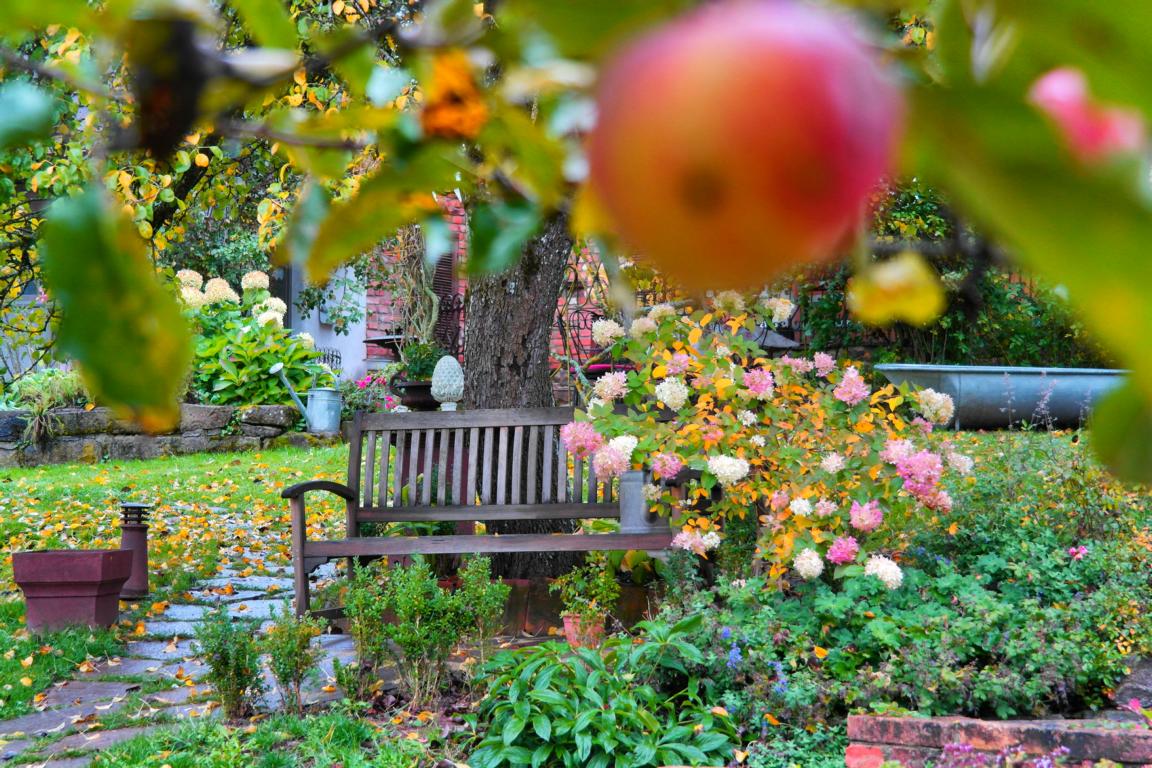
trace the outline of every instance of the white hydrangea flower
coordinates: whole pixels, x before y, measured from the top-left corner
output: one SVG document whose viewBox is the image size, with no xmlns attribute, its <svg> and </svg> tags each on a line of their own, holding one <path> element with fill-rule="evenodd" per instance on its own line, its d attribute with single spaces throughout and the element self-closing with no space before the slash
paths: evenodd
<svg viewBox="0 0 1152 768">
<path fill-rule="evenodd" d="M 307 332 L 301 332 L 296 335 L 297 337 L 304 346 L 309 349 L 315 349 L 315 341 L 313 336 Z"/>
<path fill-rule="evenodd" d="M 205 304 L 213 304 L 225 302 L 240 303 L 240 297 L 223 278 L 211 278 L 204 286 Z"/>
<path fill-rule="evenodd" d="M 176 272 L 176 277 L 182 287 L 188 287 L 197 290 L 201 289 L 204 283 L 204 278 L 199 272 L 189 269 L 183 269 Z"/>
<path fill-rule="evenodd" d="M 745 478 L 749 474 L 750 464 L 742 458 L 719 455 L 708 458 L 708 469 L 719 481 L 724 486 L 730 486 Z"/>
<path fill-rule="evenodd" d="M 824 562 L 820 555 L 814 550 L 810 548 L 805 548 L 794 558 L 793 566 L 797 573 L 804 579 L 810 581 L 819 577 L 824 572 Z"/>
<path fill-rule="evenodd" d="M 618 323 L 610 319 L 600 319 L 593 323 L 591 330 L 593 340 L 598 346 L 606 348 L 614 343 L 617 339 L 622 338 L 625 334 L 623 327 Z"/>
<path fill-rule="evenodd" d="M 792 500 L 789 505 L 789 509 L 794 515 L 801 516 L 810 516 L 813 511 L 813 507 L 809 499 L 797 497 Z"/>
<path fill-rule="evenodd" d="M 794 303 L 788 298 L 780 296 L 766 298 L 763 302 L 764 307 L 772 313 L 772 321 L 774 325 L 778 326 L 786 324 L 791 317 L 795 309 Z"/>
<path fill-rule="evenodd" d="M 681 379 L 674 377 L 665 379 L 655 387 L 655 394 L 658 400 L 673 410 L 680 410 L 685 404 L 690 394 L 689 389 Z"/>
<path fill-rule="evenodd" d="M 202 307 L 205 303 L 205 297 L 203 293 L 199 288 L 188 285 L 182 285 L 180 294 L 182 300 L 188 307 L 195 308 Z"/>
<path fill-rule="evenodd" d="M 260 314 L 256 319 L 258 324 L 262 326 L 272 323 L 283 328 L 284 317 L 282 314 L 269 310 Z"/>
<path fill-rule="evenodd" d="M 896 562 L 887 557 L 880 555 L 871 555 L 866 563 L 865 568 L 865 575 L 877 577 L 889 590 L 894 590 L 902 586 L 903 576 L 902 570 Z"/>
<path fill-rule="evenodd" d="M 635 339 L 640 339 L 649 334 L 654 333 L 657 329 L 657 325 L 655 321 L 647 317 L 641 317 L 634 320 L 629 329 L 630 336 Z"/>
<path fill-rule="evenodd" d="M 241 287 L 244 292 L 253 289 L 260 290 L 268 290 L 270 282 L 269 276 L 262 271 L 254 270 L 243 275 L 241 279 Z"/>
<path fill-rule="evenodd" d="M 758 421 L 757 415 L 753 412 L 749 410 L 743 410 L 737 413 L 737 418 L 740 423 L 746 427 L 750 427 Z"/>
<path fill-rule="evenodd" d="M 719 344 L 715 348 L 715 352 L 718 357 L 728 357 L 732 354 L 730 349 L 727 345 Z"/>
<path fill-rule="evenodd" d="M 763 435 L 757 434 L 749 438 L 749 441 L 754 445 L 758 447 L 763 448 L 766 444 L 766 440 Z"/>
<path fill-rule="evenodd" d="M 945 424 L 952 420 L 954 413 L 954 402 L 948 394 L 937 392 L 932 389 L 923 389 L 917 395 L 919 409 L 926 419 L 935 424 Z"/>
<path fill-rule="evenodd" d="M 955 452 L 948 452 L 946 456 L 949 465 L 961 475 L 967 475 L 971 473 L 974 467 L 974 460 L 969 456 Z"/>
<path fill-rule="evenodd" d="M 824 456 L 820 464 L 821 468 L 826 472 L 833 474 L 837 473 L 845 468 L 845 460 L 843 456 L 836 452 L 831 452 Z"/>
<path fill-rule="evenodd" d="M 727 290 L 716 293 L 712 300 L 714 308 L 719 311 L 732 316 L 738 315 L 744 312 L 746 306 L 744 298 L 738 291 Z"/>
<path fill-rule="evenodd" d="M 607 444 L 610 447 L 619 451 L 630 461 L 638 443 L 638 438 L 631 435 L 623 435 L 610 439 Z"/>
<path fill-rule="evenodd" d="M 647 318 L 657 323 L 664 319 L 676 316 L 678 313 L 674 306 L 668 303 L 659 303 L 650 308 Z"/>
<path fill-rule="evenodd" d="M 286 315 L 288 310 L 286 303 L 282 299 L 275 297 L 270 297 L 260 303 L 253 306 L 252 311 L 255 316 L 267 311 L 272 311 L 282 315 Z"/>
<path fill-rule="evenodd" d="M 643 496 L 646 501 L 653 502 L 660 500 L 663 494 L 663 490 L 659 485 L 653 484 L 645 484 L 643 488 Z"/>
<path fill-rule="evenodd" d="M 708 531 L 701 536 L 701 542 L 705 549 L 706 550 L 714 550 L 721 544 L 721 535 L 716 531 Z"/>
</svg>

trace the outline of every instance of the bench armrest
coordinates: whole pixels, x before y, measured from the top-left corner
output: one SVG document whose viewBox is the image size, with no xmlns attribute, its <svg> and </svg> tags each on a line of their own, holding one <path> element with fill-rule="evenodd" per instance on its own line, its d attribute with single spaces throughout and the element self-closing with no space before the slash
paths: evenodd
<svg viewBox="0 0 1152 768">
<path fill-rule="evenodd" d="M 313 480 L 300 483 L 282 490 L 281 497 L 287 499 L 300 498 L 305 492 L 318 490 L 330 492 L 343 498 L 347 501 L 354 502 L 357 497 L 356 492 L 344 484 L 331 481 L 319 480 Z"/>
</svg>

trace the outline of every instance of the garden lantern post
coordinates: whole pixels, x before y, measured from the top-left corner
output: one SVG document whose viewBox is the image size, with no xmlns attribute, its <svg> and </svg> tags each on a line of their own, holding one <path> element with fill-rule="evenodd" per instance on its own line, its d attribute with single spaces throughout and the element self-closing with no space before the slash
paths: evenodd
<svg viewBox="0 0 1152 768">
<path fill-rule="evenodd" d="M 148 511 L 153 507 L 149 503 L 121 501 L 121 549 L 132 551 L 132 561 L 131 574 L 121 590 L 121 596 L 127 598 L 137 598 L 149 594 L 148 565 Z"/>
</svg>

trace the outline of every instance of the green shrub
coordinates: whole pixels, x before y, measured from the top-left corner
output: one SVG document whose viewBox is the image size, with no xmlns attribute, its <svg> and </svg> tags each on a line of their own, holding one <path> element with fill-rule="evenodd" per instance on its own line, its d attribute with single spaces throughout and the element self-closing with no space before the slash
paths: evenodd
<svg viewBox="0 0 1152 768">
<path fill-rule="evenodd" d="M 7 404 L 13 408 L 29 410 L 29 414 L 22 438 L 23 443 L 42 445 L 51 438 L 59 420 L 49 410 L 62 407 L 86 405 L 91 400 L 78 371 L 58 368 L 42 368 L 11 383 L 6 394 Z"/>
<path fill-rule="evenodd" d="M 816 726 L 811 729 L 783 726 L 771 726 L 767 731 L 765 737 L 749 746 L 747 762 L 748 768 L 843 768 L 845 761 L 844 757 L 848 742 L 845 730 L 841 727 Z"/>
<path fill-rule="evenodd" d="M 258 623 L 251 620 L 233 620 L 224 606 L 218 606 L 205 614 L 196 632 L 197 651 L 208 667 L 206 678 L 220 698 L 225 713 L 228 717 L 237 718 L 249 714 L 263 690 L 256 637 Z"/>
<path fill-rule="evenodd" d="M 491 558 L 484 556 L 474 556 L 469 558 L 459 573 L 460 584 L 457 595 L 470 614 L 470 623 L 466 633 L 467 637 L 477 644 L 478 656 L 481 663 L 486 659 L 489 644 L 502 628 L 505 608 L 511 589 L 508 585 L 491 579 Z"/>
<path fill-rule="evenodd" d="M 693 617 L 674 626 L 658 623 L 642 623 L 638 642 L 630 638 L 611 638 L 598 650 L 583 648 L 572 651 L 564 644 L 548 643 L 528 650 L 498 654 L 483 670 L 489 691 L 479 705 L 477 721 L 483 735 L 467 763 L 475 768 L 492 768 L 503 765 L 548 765 L 632 768 L 647 766 L 727 763 L 738 740 L 731 717 L 702 700 L 696 681 L 681 677 L 686 665 L 698 662 L 700 653 L 686 638 L 702 618 Z"/>
<path fill-rule="evenodd" d="M 356 568 L 345 599 L 345 610 L 357 650 L 359 669 L 358 684 L 354 693 L 345 688 L 351 695 L 362 697 L 369 692 L 375 680 L 373 674 L 387 658 L 396 663 L 400 686 L 411 699 L 412 706 L 430 704 L 441 689 L 447 659 L 469 629 L 474 626 L 473 607 L 467 603 L 464 592 L 454 593 L 440 586 L 428 563 L 421 558 L 409 566 Z"/>
<path fill-rule="evenodd" d="M 269 667 L 287 708 L 302 714 L 303 705 L 301 691 L 303 683 L 309 674 L 313 672 L 321 653 L 311 642 L 322 630 L 321 621 L 311 617 L 296 617 L 286 602 L 279 614 L 273 614 L 273 623 L 266 631 L 259 647 L 269 658 Z"/>
<path fill-rule="evenodd" d="M 431 379 L 437 361 L 447 353 L 433 343 L 419 342 L 407 345 L 400 350 L 402 369 L 399 375 L 404 379 L 410 381 L 425 381 Z"/>
</svg>

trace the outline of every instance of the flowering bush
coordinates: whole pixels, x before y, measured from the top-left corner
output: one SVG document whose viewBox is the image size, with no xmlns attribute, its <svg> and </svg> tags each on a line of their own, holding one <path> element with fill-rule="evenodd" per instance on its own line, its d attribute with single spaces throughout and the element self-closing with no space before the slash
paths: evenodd
<svg viewBox="0 0 1152 768">
<path fill-rule="evenodd" d="M 340 386 L 343 397 L 344 418 L 351 418 L 354 413 L 358 411 L 373 413 L 392 411 L 399 403 L 399 399 L 390 392 L 388 382 L 392 371 L 385 369 L 378 371 L 369 371 L 362 377 L 354 381 L 343 381 Z"/>
<path fill-rule="evenodd" d="M 900 566 L 890 557 L 874 557 L 878 550 L 900 549 L 902 532 L 915 517 L 948 513 L 953 501 L 942 485 L 945 474 L 971 471 L 972 461 L 945 445 L 943 451 L 927 445 L 932 426 L 952 419 L 952 404 L 947 395 L 925 390 L 914 395 L 889 385 L 874 391 L 855 366 L 839 367 L 831 356 L 767 358 L 751 339 L 758 325 L 777 323 L 792 308 L 779 299 L 750 302 L 730 291 L 716 295 L 712 308 L 677 312 L 662 304 L 632 324 L 631 334 L 613 320 L 600 321 L 593 331 L 597 341 L 632 369 L 607 374 L 595 382 L 586 412 L 561 432 L 570 453 L 591 459 L 600 476 L 616 476 L 634 467 L 650 470 L 660 489 L 645 495 L 687 532 L 704 533 L 722 528 L 723 519 L 757 514 L 762 525 L 758 551 L 775 579 L 791 570 L 800 578 L 868 576 L 893 589 L 901 584 Z M 699 480 L 689 479 L 682 499 L 668 487 L 684 468 L 695 470 Z M 718 484 L 724 493 L 702 514 L 693 510 Z M 684 537 L 685 549 L 703 552 L 699 537 Z M 623 450 L 618 442 L 627 436 L 631 448 Z M 825 558 L 837 568 L 825 569 Z"/>
<path fill-rule="evenodd" d="M 223 278 L 213 278 L 205 282 L 198 272 L 182 270 L 176 274 L 182 299 L 197 331 L 191 393 L 198 402 L 226 405 L 291 404 L 291 400 L 279 377 L 269 372 L 274 364 L 282 363 L 285 374 L 296 391 L 317 385 L 326 386 L 333 382 L 333 373 L 319 361 L 320 355 L 310 334 L 294 334 L 283 327 L 287 304 L 268 293 L 269 277 L 261 272 L 249 272 L 242 277 L 243 294 L 238 294 Z"/>
</svg>

